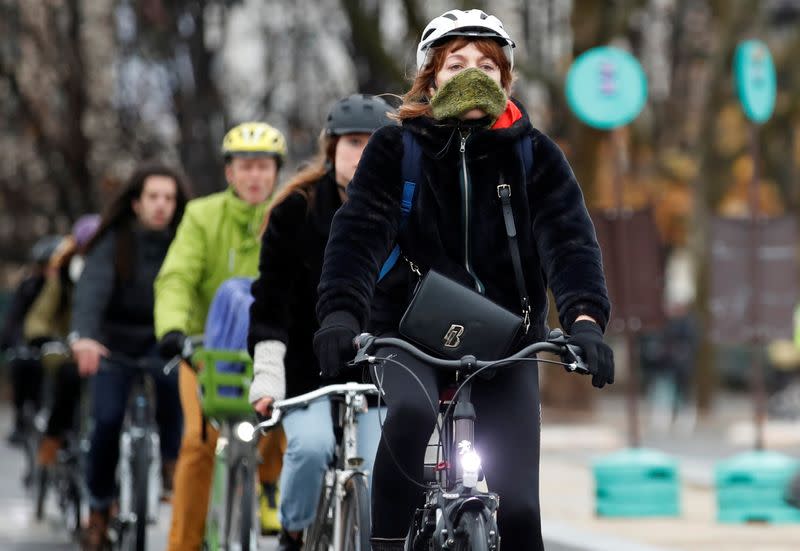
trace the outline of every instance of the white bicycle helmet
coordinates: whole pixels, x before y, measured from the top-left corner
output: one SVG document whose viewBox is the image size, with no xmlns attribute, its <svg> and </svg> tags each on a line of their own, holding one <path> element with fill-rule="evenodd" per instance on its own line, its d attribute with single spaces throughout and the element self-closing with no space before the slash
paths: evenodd
<svg viewBox="0 0 800 551">
<path fill-rule="evenodd" d="M 503 49 L 512 70 L 514 65 L 513 52 L 515 44 L 503 27 L 502 23 L 497 17 L 490 15 L 478 9 L 473 9 L 465 11 L 453 9 L 431 20 L 424 30 L 417 48 L 417 67 L 419 71 L 425 67 L 429 59 L 430 49 L 438 42 L 446 37 L 461 36 L 484 37 L 494 38 L 503 44 Z"/>
</svg>

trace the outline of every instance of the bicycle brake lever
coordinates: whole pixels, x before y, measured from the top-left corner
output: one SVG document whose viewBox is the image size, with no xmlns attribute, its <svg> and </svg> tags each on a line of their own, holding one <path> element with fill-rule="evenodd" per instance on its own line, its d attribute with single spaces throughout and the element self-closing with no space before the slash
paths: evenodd
<svg viewBox="0 0 800 551">
<path fill-rule="evenodd" d="M 179 364 L 180 364 L 181 360 L 180 356 L 176 356 L 170 360 L 163 368 L 163 373 L 165 376 L 169 376 Z"/>
<path fill-rule="evenodd" d="M 568 371 L 583 374 L 592 374 L 581 356 L 582 351 L 578 346 L 566 344 L 566 348 L 572 355 L 573 361 L 567 364 L 565 367 Z"/>
<path fill-rule="evenodd" d="M 372 335 L 367 333 L 362 333 L 355 338 L 353 342 L 354 346 L 356 349 L 356 356 L 346 364 L 349 367 L 353 367 L 365 363 L 372 363 L 375 359 L 367 354 L 376 338 Z"/>
</svg>

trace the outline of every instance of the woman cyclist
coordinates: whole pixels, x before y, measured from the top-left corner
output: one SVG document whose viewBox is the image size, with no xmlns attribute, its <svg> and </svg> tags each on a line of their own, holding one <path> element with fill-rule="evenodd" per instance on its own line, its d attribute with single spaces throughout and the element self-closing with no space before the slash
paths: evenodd
<svg viewBox="0 0 800 551">
<path fill-rule="evenodd" d="M 554 293 L 562 327 L 571 334 L 570 342 L 582 348 L 597 388 L 613 382 L 613 356 L 602 335 L 610 310 L 597 240 L 578 184 L 565 157 L 552 140 L 532 126 L 521 104 L 509 98 L 513 76 L 513 43 L 499 20 L 479 10 L 452 10 L 430 21 L 417 48 L 417 75 L 398 112 L 402 127 L 386 127 L 376 132 L 368 144 L 348 192 L 349 200 L 334 217 L 319 288 L 318 316 L 322 321 L 313 343 L 323 372 L 330 377 L 339 373 L 345 360 L 353 357 L 353 339 L 363 328 L 382 335 L 397 335 L 400 318 L 409 303 L 418 279 L 411 264 L 424 272 L 431 269 L 483 294 L 508 310 L 519 311 L 520 301 L 498 193 L 498 183 L 509 184 L 526 291 L 530 299 L 531 327 L 516 349 L 546 336 L 547 286 Z M 481 380 L 473 386 L 472 400 L 479 414 L 476 430 L 476 443 L 490 487 L 502 497 L 498 520 L 504 549 L 543 550 L 538 495 L 539 433 L 538 372 L 528 368 L 499 370 L 492 379 Z M 422 480 L 425 451 L 436 416 L 419 384 L 404 370 L 388 366 L 380 372 L 388 411 L 373 473 L 372 550 L 400 550 L 421 495 L 418 487 L 399 474 L 398 465 L 415 480 Z M 410 212 L 402 225 L 403 169 L 407 132 L 421 150 L 421 175 Z M 381 357 L 392 353 L 420 379 L 428 395 L 437 398 L 445 376 L 399 350 L 381 350 Z M 397 241 L 407 261 L 399 260 L 376 287 L 379 272 Z M 528 153 L 532 154 L 532 166 L 525 166 Z"/>
<path fill-rule="evenodd" d="M 153 283 L 167 252 L 189 197 L 186 185 L 177 171 L 159 164 L 145 164 L 138 168 L 106 210 L 99 230 L 88 246 L 85 267 L 74 293 L 69 341 L 81 377 L 91 377 L 93 429 L 88 457 L 87 484 L 90 496 L 90 518 L 83 544 L 85 550 L 103 550 L 109 545 L 106 537 L 111 506 L 115 496 L 115 477 L 119 456 L 119 439 L 134 375 L 118 358 L 147 361 L 155 384 L 156 403 L 155 418 L 159 426 L 163 485 L 169 494 L 181 436 L 182 420 L 176 375 L 164 375 L 157 347 L 153 318 Z"/>
<path fill-rule="evenodd" d="M 342 99 L 333 106 L 320 139 L 319 151 L 315 160 L 289 182 L 270 210 L 262 242 L 259 266 L 260 275 L 252 287 L 253 297 L 249 342 L 254 359 L 254 380 L 250 389 L 250 399 L 258 413 L 267 414 L 271 401 L 305 393 L 321 386 L 320 369 L 312 351 L 312 339 L 318 325 L 314 311 L 325 246 L 334 214 L 347 198 L 346 190 L 371 134 L 382 126 L 391 123 L 387 114 L 394 111 L 382 98 L 358 94 Z M 282 528 L 279 550 L 301 550 L 301 533 L 313 520 L 324 473 L 331 460 L 335 441 L 329 401 L 323 400 L 310 405 L 307 409 L 293 411 L 281 420 L 288 440 L 280 484 L 282 494 L 280 510 Z M 375 410 L 361 420 L 359 440 L 369 470 L 377 445 L 379 430 Z"/>
</svg>

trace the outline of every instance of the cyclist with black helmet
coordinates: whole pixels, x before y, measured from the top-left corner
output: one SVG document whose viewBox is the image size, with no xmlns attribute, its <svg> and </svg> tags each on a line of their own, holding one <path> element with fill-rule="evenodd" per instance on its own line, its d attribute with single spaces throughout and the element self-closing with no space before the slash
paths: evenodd
<svg viewBox="0 0 800 551">
<path fill-rule="evenodd" d="M 156 335 L 160 340 L 160 352 L 165 359 L 180 355 L 187 335 L 197 335 L 203 332 L 211 302 L 218 287 L 227 279 L 238 276 L 255 277 L 258 269 L 259 231 L 277 183 L 279 170 L 287 154 L 286 142 L 282 133 L 265 122 L 247 122 L 232 128 L 225 136 L 222 144 L 228 188 L 224 191 L 190 201 L 155 282 L 155 299 L 154 316 Z M 203 419 L 196 375 L 189 365 L 179 367 L 179 391 L 184 422 L 183 437 L 174 476 L 173 511 L 168 550 L 195 551 L 201 548 L 209 500 L 218 431 Z M 275 445 L 265 465 L 280 463 L 280 446 Z M 265 441 L 278 440 L 270 434 Z"/>
<path fill-rule="evenodd" d="M 15 290 L 0 333 L 0 351 L 4 351 L 11 376 L 15 417 L 14 425 L 7 439 L 11 445 L 20 445 L 25 437 L 23 428 L 25 407 L 30 407 L 34 411 L 40 407 L 43 370 L 36 351 L 25 343 L 23 337 L 23 328 L 25 317 L 44 284 L 44 271 L 51 257 L 64 238 L 56 235 L 41 237 L 31 249 L 29 270 Z"/>
<path fill-rule="evenodd" d="M 334 214 L 347 198 L 346 189 L 354 174 L 362 153 L 372 133 L 380 127 L 392 123 L 387 115 L 395 111 L 384 100 L 375 96 L 355 94 L 334 103 L 319 141 L 319 150 L 314 160 L 291 180 L 270 209 L 263 236 L 259 267 L 260 276 L 252 286 L 253 301 L 250 314 L 249 348 L 254 358 L 254 380 L 250 389 L 250 399 L 259 413 L 266 416 L 272 401 L 305 393 L 321 386 L 320 369 L 312 349 L 313 334 L 318 329 L 315 308 L 325 246 Z M 279 550 L 286 551 L 302 549 L 301 534 L 313 520 L 324 473 L 332 458 L 335 441 L 329 400 L 322 400 L 287 414 L 282 420 L 288 443 L 281 478 L 280 518 L 282 527 Z M 359 443 L 369 471 L 377 447 L 379 428 L 375 410 L 370 410 L 359 422 Z M 338 382 L 352 380 L 359 374 L 345 373 Z"/>
</svg>

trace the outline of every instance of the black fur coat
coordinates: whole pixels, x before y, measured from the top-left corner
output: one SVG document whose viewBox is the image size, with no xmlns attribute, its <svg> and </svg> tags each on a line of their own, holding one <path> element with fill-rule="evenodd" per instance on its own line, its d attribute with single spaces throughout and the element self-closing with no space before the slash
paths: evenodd
<svg viewBox="0 0 800 551">
<path fill-rule="evenodd" d="M 590 315 L 604 328 L 610 311 L 599 246 L 579 186 L 567 160 L 555 143 L 531 125 L 525 112 L 510 128 L 488 130 L 465 123 L 446 125 L 426 117 L 406 120 L 402 127 L 386 126 L 372 136 L 348 191 L 349 200 L 334 216 L 321 276 L 317 312 L 320 321 L 333 312 L 346 311 L 354 316 L 361 327 L 377 333 L 395 331 L 412 295 L 417 278 L 402 259 L 376 287 L 377 274 L 397 240 L 404 255 L 424 271 L 431 268 L 475 289 L 477 277 L 489 298 L 515 312 L 521 311 L 497 188 L 501 173 L 512 188 L 511 196 L 526 284 L 532 307 L 531 340 L 544 337 L 547 312 L 546 288 L 553 290 L 562 325 L 567 332 L 579 314 Z M 401 217 L 403 130 L 413 132 L 423 149 L 422 182 L 418 182 L 413 209 L 403 229 L 397 234 Z M 525 132 L 530 135 L 535 165 L 523 183 L 523 165 L 516 152 L 516 143 Z M 459 176 L 461 136 L 467 136 L 465 152 L 471 188 L 470 201 L 465 205 Z M 465 209 L 469 209 L 469 237 L 467 246 L 464 223 Z M 472 274 L 464 267 L 467 252 L 471 260 Z"/>
</svg>

